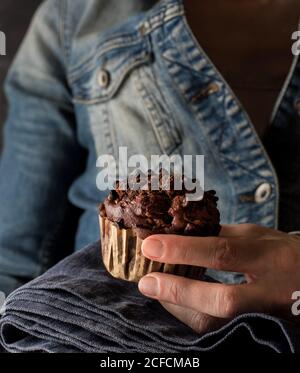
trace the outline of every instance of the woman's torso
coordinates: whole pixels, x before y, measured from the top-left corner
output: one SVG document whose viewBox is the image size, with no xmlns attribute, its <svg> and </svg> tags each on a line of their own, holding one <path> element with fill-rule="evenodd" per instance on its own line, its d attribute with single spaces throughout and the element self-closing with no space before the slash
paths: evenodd
<svg viewBox="0 0 300 373">
<path fill-rule="evenodd" d="M 293 140 L 298 135 L 299 113 L 295 108 L 294 103 L 300 95 L 299 66 L 295 67 L 281 103 L 273 118 L 270 138 L 275 147 L 268 146 L 276 167 L 277 175 L 267 153 L 245 111 L 230 88 L 195 39 L 185 17 L 181 0 L 163 0 L 155 7 L 104 33 L 95 33 L 92 26 L 81 29 L 73 41 L 73 54 L 70 60 L 69 73 L 77 120 L 78 140 L 90 152 L 86 171 L 71 187 L 70 198 L 73 203 L 85 210 L 78 230 L 76 247 L 80 248 L 87 243 L 98 239 L 97 204 L 107 194 L 96 189 L 96 178 L 99 171 L 96 166 L 96 159 L 104 153 L 118 158 L 119 146 L 127 147 L 128 155 L 143 154 L 148 158 L 156 154 L 205 154 L 205 187 L 215 189 L 220 197 L 219 205 L 223 223 L 241 223 L 250 222 L 276 228 L 279 222 L 284 230 L 294 229 L 300 225 L 298 209 L 287 209 L 290 217 L 285 227 L 283 220 L 278 219 L 279 203 L 279 187 L 277 176 L 281 179 L 280 173 L 294 176 L 294 181 L 285 181 L 286 194 L 283 209 L 291 205 L 291 185 L 297 185 L 297 160 L 300 156 L 297 145 L 281 141 L 283 132 L 291 134 Z M 289 152 L 284 159 L 293 159 L 288 165 L 282 166 L 282 157 L 275 157 L 284 150 Z M 88 16 L 81 24 L 89 24 Z M 281 79 L 283 72 L 275 69 Z"/>
</svg>

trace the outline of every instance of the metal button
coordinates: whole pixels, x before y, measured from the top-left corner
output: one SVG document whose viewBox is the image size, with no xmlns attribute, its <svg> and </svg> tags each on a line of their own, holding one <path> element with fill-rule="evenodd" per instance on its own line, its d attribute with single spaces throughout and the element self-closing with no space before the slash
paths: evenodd
<svg viewBox="0 0 300 373">
<path fill-rule="evenodd" d="M 255 202 L 258 203 L 262 203 L 266 201 L 270 196 L 272 192 L 272 188 L 270 184 L 268 183 L 262 183 L 257 189 L 255 193 Z"/>
<path fill-rule="evenodd" d="M 147 28 L 145 24 L 144 24 L 139 28 L 141 29 L 139 29 L 142 36 L 144 36 L 146 34 L 147 30 Z"/>
<path fill-rule="evenodd" d="M 207 96 L 211 95 L 211 94 L 219 92 L 220 88 L 219 84 L 218 84 L 214 82 L 209 84 L 204 92 Z"/>
<path fill-rule="evenodd" d="M 215 82 L 211 82 L 199 92 L 192 98 L 192 102 L 193 102 L 204 99 L 205 98 L 215 93 L 219 92 L 221 88 L 219 84 Z"/>
<path fill-rule="evenodd" d="M 110 80 L 110 75 L 108 71 L 104 69 L 101 69 L 98 74 L 98 83 L 101 88 L 107 88 L 109 86 Z"/>
</svg>

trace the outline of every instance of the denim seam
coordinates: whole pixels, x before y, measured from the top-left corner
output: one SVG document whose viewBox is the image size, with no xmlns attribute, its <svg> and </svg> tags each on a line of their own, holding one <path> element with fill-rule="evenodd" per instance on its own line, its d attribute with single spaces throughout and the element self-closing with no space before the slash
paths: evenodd
<svg viewBox="0 0 300 373">
<path fill-rule="evenodd" d="M 275 185 L 271 179 L 267 177 L 263 177 L 259 175 L 254 171 L 250 169 L 245 167 L 243 164 L 239 163 L 238 163 L 240 168 L 245 172 L 252 175 L 258 180 L 260 180 L 261 183 L 266 182 L 271 183 L 273 187 Z M 224 154 L 220 154 L 219 157 L 231 163 L 236 164 L 237 164 L 237 162 L 233 160 L 229 157 L 228 156 L 224 156 Z"/>
<path fill-rule="evenodd" d="M 198 113 L 194 108 L 194 106 L 191 106 L 188 99 L 184 93 L 178 86 L 177 84 L 173 84 L 174 89 L 178 92 L 179 96 L 183 98 L 183 101 L 185 104 L 189 109 L 192 115 L 196 118 L 198 117 Z M 213 144 L 210 138 L 206 136 L 205 137 L 209 143 L 210 145 L 208 146 L 212 149 L 216 147 L 215 144 Z M 170 63 L 174 63 L 174 61 L 169 59 L 166 60 Z M 167 64 L 167 69 L 169 70 L 170 68 Z M 215 155 L 215 151 L 213 154 Z M 199 130 L 201 131 L 200 127 Z M 216 161 L 217 163 L 217 158 Z M 173 82 L 173 79 L 172 80 Z"/>
<path fill-rule="evenodd" d="M 80 77 L 80 75 L 88 71 L 94 67 L 95 61 L 99 59 L 108 52 L 119 48 L 123 49 L 129 47 L 141 44 L 144 41 L 140 38 L 135 38 L 129 41 L 124 40 L 128 36 L 116 36 L 118 37 L 113 37 L 109 40 L 102 40 L 102 42 L 99 46 L 99 51 L 95 54 L 91 56 L 86 60 L 81 62 L 80 64 L 76 66 L 71 68 L 68 75 L 71 82 L 73 82 Z M 141 45 L 141 50 L 142 50 L 141 54 L 145 53 Z"/>
<path fill-rule="evenodd" d="M 175 2 L 177 3 L 167 4 L 162 6 L 161 4 L 159 7 L 159 11 L 156 13 L 151 15 L 151 11 L 149 17 L 145 19 L 146 20 L 140 22 L 139 27 L 140 30 L 143 30 L 143 34 L 146 35 L 150 33 L 156 29 L 157 28 L 176 17 L 180 16 L 180 15 L 184 14 L 184 9 L 181 3 L 179 2 Z"/>
<path fill-rule="evenodd" d="M 216 75 L 223 78 L 222 81 L 228 91 L 233 97 L 237 101 L 238 106 L 242 108 L 243 114 L 247 121 L 248 125 L 251 128 L 252 136 L 256 143 L 259 147 L 267 163 L 270 170 L 271 170 L 274 181 L 275 187 L 275 205 L 274 228 L 276 229 L 278 226 L 279 201 L 279 184 L 277 175 L 273 165 L 267 153 L 265 148 L 259 138 L 249 117 L 249 116 L 236 96 L 233 92 L 229 85 L 223 77 L 219 71 L 209 58 L 205 52 L 201 47 L 191 31 L 185 16 L 183 16 L 183 20 L 185 27 L 189 33 L 191 38 L 192 38 L 195 45 L 198 49 L 199 53 L 201 53 L 205 58 L 207 63 L 209 63 L 212 68 L 216 73 Z"/>
<path fill-rule="evenodd" d="M 68 21 L 68 5 L 67 0 L 62 0 L 61 6 L 62 12 L 62 20 L 63 34 L 64 50 L 67 66 L 69 66 L 71 51 L 71 38 Z"/>
<path fill-rule="evenodd" d="M 176 4 L 169 4 L 164 8 L 160 11 L 159 15 L 151 16 L 150 15 L 149 20 L 155 19 L 155 24 L 150 27 L 146 32 L 141 31 L 147 24 L 148 21 L 146 20 L 141 21 L 136 30 L 132 32 L 109 35 L 100 40 L 99 44 L 95 49 L 99 48 L 99 53 L 88 58 L 88 59 L 81 61 L 78 65 L 71 68 L 69 74 L 69 78 L 71 82 L 74 81 L 74 77 L 82 74 L 81 68 L 84 64 L 86 69 L 93 65 L 94 60 L 99 58 L 105 53 L 110 50 L 120 47 L 128 46 L 132 45 L 137 44 L 142 41 L 144 36 L 162 24 L 183 13 L 183 9 Z M 171 8 L 175 8 L 173 12 L 169 12 Z"/>
<path fill-rule="evenodd" d="M 235 193 L 232 195 L 236 195 L 235 200 L 235 204 L 234 208 L 232 212 L 232 215 L 236 216 L 238 210 L 238 206 L 240 206 L 240 202 L 238 196 L 241 193 L 238 193 L 237 189 L 237 185 L 232 176 L 229 176 L 231 183 L 232 188 L 234 188 Z M 191 106 L 186 96 L 178 86 L 178 84 L 173 85 L 178 92 L 181 98 L 183 98 L 185 103 L 189 108 L 194 116 L 199 118 L 198 115 L 199 115 L 198 111 L 194 109 L 194 106 Z M 209 137 L 205 136 L 207 140 L 207 141 L 211 143 L 211 149 L 215 148 L 218 149 L 218 148 L 219 147 L 214 144 L 212 144 Z M 223 104 L 223 113 L 224 113 L 226 109 L 224 105 L 225 105 L 225 99 L 224 97 Z M 170 63 L 174 63 L 174 61 L 169 59 L 165 59 Z M 222 80 L 217 79 L 217 81 L 220 81 L 223 86 Z M 211 75 L 207 75 L 210 79 L 211 79 Z M 161 46 L 160 44 L 160 49 L 163 48 L 162 44 Z M 228 159 L 227 158 L 224 154 L 224 159 Z M 166 67 L 169 69 L 170 65 Z M 183 67 L 187 68 L 187 65 Z M 238 164 L 240 164 L 237 162 L 233 162 Z M 225 165 L 222 160 L 223 165 L 224 164 L 225 167 Z M 224 132 L 224 127 L 223 130 Z"/>
<path fill-rule="evenodd" d="M 64 18 L 66 13 L 66 9 L 65 0 L 61 0 L 60 4 L 59 2 L 60 8 L 60 17 L 59 24 L 60 38 L 61 46 L 62 46 L 65 63 L 66 67 L 68 63 L 68 57 L 66 48 L 65 33 L 65 22 Z"/>
<path fill-rule="evenodd" d="M 139 74 L 140 80 L 135 79 L 135 83 L 137 90 L 141 93 L 141 97 L 144 99 L 148 97 L 150 104 L 149 108 L 150 117 L 154 132 L 162 151 L 170 154 L 182 144 L 182 139 L 179 135 L 179 129 L 178 132 L 178 136 L 173 132 L 177 131 L 172 124 L 174 120 L 170 111 L 159 88 L 155 82 L 155 75 L 152 67 L 150 66 L 151 73 L 155 87 L 159 94 L 164 106 L 165 111 L 171 123 L 167 124 L 161 117 L 159 110 L 157 109 L 157 105 L 154 94 L 150 94 L 149 91 L 143 81 L 142 73 L 140 71 Z M 165 127 L 166 131 L 166 136 L 170 135 L 170 142 L 172 145 L 167 148 L 164 146 L 160 140 L 159 126 L 156 119 L 155 121 L 155 115 L 161 119 L 161 127 Z M 154 117 L 150 112 L 155 112 Z M 175 138 L 178 137 L 178 140 Z"/>
<path fill-rule="evenodd" d="M 118 156 L 118 149 L 120 145 L 121 144 L 117 142 L 117 139 L 115 127 L 114 122 L 113 124 L 111 120 L 112 116 L 110 114 L 109 105 L 110 101 L 104 103 L 105 107 L 105 113 L 106 115 L 105 120 L 107 135 L 106 137 L 109 138 L 110 142 L 110 148 L 108 148 L 108 151 L 111 151 L 117 158 Z"/>
<path fill-rule="evenodd" d="M 219 154 L 222 155 L 222 150 L 221 148 L 223 140 L 226 123 L 230 122 L 229 121 L 226 111 L 225 103 L 226 97 L 225 93 L 220 96 L 221 102 L 218 102 L 218 106 L 222 109 L 222 114 L 217 114 L 219 121 L 220 119 L 220 124 L 223 124 L 220 129 L 219 141 L 216 144 L 216 149 Z M 190 56 L 191 55 L 184 52 L 186 51 L 178 49 L 181 54 L 185 53 L 187 59 L 190 66 L 193 66 L 193 62 L 190 57 Z M 223 87 L 223 84 L 222 80 L 217 78 L 213 80 L 219 82 Z M 200 75 L 204 75 L 208 77 L 210 81 L 212 81 L 211 76 L 204 74 L 201 73 Z M 208 65 L 208 62 L 205 58 L 205 65 Z M 182 17 L 182 20 L 185 21 L 185 17 Z M 177 47 L 180 48 L 180 45 Z"/>
<path fill-rule="evenodd" d="M 155 117 L 161 118 L 161 116 L 156 108 L 156 104 L 153 101 L 153 95 L 149 94 L 141 76 L 139 72 L 139 80 L 136 76 L 134 80 L 135 85 L 143 100 L 143 105 L 145 109 L 149 113 L 146 115 L 150 120 L 151 125 L 156 138 L 159 145 L 163 153 L 171 154 L 174 150 L 178 144 L 176 144 L 173 134 L 171 133 L 171 129 L 168 129 L 166 124 L 162 119 L 162 127 L 165 127 L 166 131 L 170 133 L 172 137 L 170 140 L 170 146 L 166 147 L 164 143 L 166 141 L 162 138 L 162 134 L 160 133 L 159 126 Z M 167 132 L 164 136 L 168 136 Z M 148 104 L 144 101 L 147 100 Z"/>
<path fill-rule="evenodd" d="M 150 67 L 151 72 L 154 80 L 155 86 L 160 96 L 161 97 L 166 108 L 166 111 L 169 117 L 170 119 L 171 117 L 170 124 L 170 130 L 174 139 L 175 145 L 176 143 L 176 148 L 182 144 L 182 133 L 180 127 L 176 126 L 176 121 L 171 113 L 170 106 L 168 102 L 168 98 L 164 95 L 158 83 L 156 82 L 159 80 L 155 73 L 154 64 L 151 64 Z"/>
</svg>

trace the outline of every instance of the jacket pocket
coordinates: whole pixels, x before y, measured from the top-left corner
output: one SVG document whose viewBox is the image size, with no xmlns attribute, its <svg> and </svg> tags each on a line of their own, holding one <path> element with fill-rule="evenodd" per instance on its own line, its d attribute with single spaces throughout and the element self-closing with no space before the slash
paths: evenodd
<svg viewBox="0 0 300 373">
<path fill-rule="evenodd" d="M 100 138 L 104 132 L 106 139 L 106 143 L 110 143 L 116 152 L 118 146 L 127 146 L 131 151 L 142 153 L 146 155 L 163 153 L 170 154 L 181 144 L 181 137 L 166 101 L 158 88 L 152 67 L 154 62 L 148 39 L 140 36 L 135 39 L 122 38 L 110 41 L 102 45 L 99 52 L 88 61 L 70 72 L 69 78 L 72 87 L 74 104 L 86 111 L 85 118 L 92 124 L 94 137 Z M 98 153 L 103 150 L 99 148 Z"/>
<path fill-rule="evenodd" d="M 88 104 L 105 102 L 113 97 L 118 91 L 124 81 L 134 68 L 142 64 L 149 62 L 151 55 L 145 43 L 139 40 L 133 39 L 124 44 L 122 37 L 115 40 L 111 40 L 100 47 L 100 51 L 93 56 L 87 61 L 80 66 L 70 71 L 69 77 L 73 90 L 74 101 Z"/>
</svg>

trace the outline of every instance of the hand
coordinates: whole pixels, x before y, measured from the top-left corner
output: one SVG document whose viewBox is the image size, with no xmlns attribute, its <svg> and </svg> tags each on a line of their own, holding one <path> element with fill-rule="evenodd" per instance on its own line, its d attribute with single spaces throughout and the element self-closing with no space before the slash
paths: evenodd
<svg viewBox="0 0 300 373">
<path fill-rule="evenodd" d="M 216 328 L 237 315 L 247 312 L 263 312 L 300 322 L 292 315 L 291 308 L 293 302 L 292 293 L 300 290 L 300 237 L 293 235 L 251 224 L 223 226 L 220 237 L 193 237 L 173 235 L 154 235 L 147 238 L 143 243 L 142 249 L 144 256 L 155 261 L 172 264 L 185 264 L 220 270 L 245 273 L 246 283 L 237 285 L 231 284 L 209 283 L 161 273 L 152 273 L 142 278 L 139 283 L 139 289 L 144 295 L 159 300 L 168 311 L 198 332 L 203 332 Z"/>
</svg>

